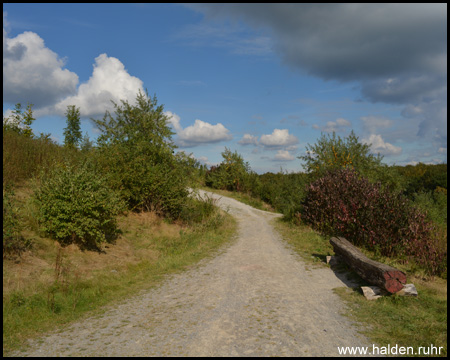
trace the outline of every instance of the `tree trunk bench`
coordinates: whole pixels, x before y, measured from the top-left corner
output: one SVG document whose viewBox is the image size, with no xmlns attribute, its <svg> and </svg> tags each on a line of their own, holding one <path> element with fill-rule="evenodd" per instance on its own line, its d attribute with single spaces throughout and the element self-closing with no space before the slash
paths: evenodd
<svg viewBox="0 0 450 360">
<path fill-rule="evenodd" d="M 344 238 L 340 237 L 333 237 L 329 240 L 336 254 L 342 258 L 355 272 L 365 280 L 384 289 L 390 293 L 395 293 L 401 290 L 406 283 L 406 274 L 388 265 L 377 262 L 366 257 L 363 253 Z"/>
</svg>

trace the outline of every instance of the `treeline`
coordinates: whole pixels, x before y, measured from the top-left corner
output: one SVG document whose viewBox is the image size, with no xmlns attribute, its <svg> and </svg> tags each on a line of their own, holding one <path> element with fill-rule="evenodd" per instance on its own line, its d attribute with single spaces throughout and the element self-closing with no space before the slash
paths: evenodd
<svg viewBox="0 0 450 360">
<path fill-rule="evenodd" d="M 447 164 L 434 164 L 436 165 L 419 163 L 415 165 L 397 166 L 392 167 L 398 172 L 403 181 L 403 193 L 407 196 L 411 198 L 416 194 L 422 192 L 432 192 L 436 190 L 445 192 L 447 188 Z"/>
<path fill-rule="evenodd" d="M 183 153 L 176 153 L 168 120 L 156 98 L 139 92 L 134 105 L 122 100 L 120 104 L 114 103 L 114 114 L 107 111 L 102 119 L 93 119 L 101 133 L 95 145 L 87 136 L 83 137 L 80 128 L 80 111 L 74 106 L 68 106 L 66 114 L 67 126 L 64 130 L 65 141 L 62 146 L 52 141 L 49 134 L 34 134 L 30 126 L 34 120 L 31 104 L 23 111 L 21 105 L 17 104 L 10 117 L 3 119 L 3 257 L 20 253 L 30 243 L 20 235 L 24 225 L 20 219 L 18 206 L 14 199 L 14 192 L 18 185 L 31 186 L 36 219 L 41 233 L 56 240 L 62 245 L 77 244 L 82 248 L 98 250 L 102 243 L 114 241 L 119 232 L 116 220 L 118 215 L 128 211 L 153 211 L 171 221 L 179 221 L 187 223 L 202 223 L 215 211 L 210 203 L 196 200 L 187 195 L 198 167 L 196 161 Z"/>
<path fill-rule="evenodd" d="M 306 169 L 306 173 L 268 173 L 261 175 L 256 174 L 238 153 L 225 148 L 222 162 L 204 173 L 205 185 L 214 188 L 243 192 L 268 203 L 276 210 L 284 214 L 286 220 L 296 223 L 305 223 L 324 234 L 334 236 L 343 236 L 355 244 L 386 256 L 396 257 L 405 262 L 413 261 L 430 274 L 446 277 L 447 261 L 447 164 L 427 165 L 420 163 L 414 166 L 388 166 L 382 162 L 382 157 L 371 154 L 369 145 L 361 143 L 356 135 L 352 132 L 348 137 L 342 138 L 334 134 L 321 136 L 313 146 L 308 143 L 305 156 L 300 157 Z"/>
</svg>

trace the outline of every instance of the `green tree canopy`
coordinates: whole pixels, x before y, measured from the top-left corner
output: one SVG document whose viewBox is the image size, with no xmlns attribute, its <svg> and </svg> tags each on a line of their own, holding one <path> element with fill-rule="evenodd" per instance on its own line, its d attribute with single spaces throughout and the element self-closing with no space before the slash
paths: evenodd
<svg viewBox="0 0 450 360">
<path fill-rule="evenodd" d="M 372 182 L 379 181 L 396 189 L 399 190 L 399 179 L 397 173 L 381 162 L 383 158 L 379 153 L 375 155 L 370 152 L 370 144 L 361 143 L 358 138 L 352 130 L 348 137 L 341 138 L 334 132 L 330 135 L 322 134 L 314 145 L 307 144 L 306 149 L 306 155 L 298 157 L 304 162 L 304 167 L 306 171 L 310 176 L 312 181 L 319 178 L 329 171 L 347 168 L 355 169 L 360 174 L 370 179 Z"/>
<path fill-rule="evenodd" d="M 66 147 L 75 148 L 80 144 L 82 138 L 82 134 L 80 126 L 80 110 L 74 105 L 68 105 L 67 110 L 65 114 L 66 116 L 67 126 L 64 130 L 64 135 L 65 137 L 64 144 Z"/>
<path fill-rule="evenodd" d="M 160 146 L 172 150 L 177 147 L 173 143 L 171 137 L 174 134 L 168 125 L 168 117 L 163 113 L 164 105 L 157 105 L 157 97 L 150 98 L 147 91 L 143 93 L 139 90 L 136 99 L 136 105 L 131 105 L 127 100 L 121 100 L 121 105 L 112 101 L 114 106 L 115 116 L 112 116 L 110 112 L 106 111 L 102 120 L 93 120 L 101 132 L 101 134 L 97 140 L 100 145 L 108 144 L 122 144 L 135 145 L 143 140 L 155 146 Z"/>
<path fill-rule="evenodd" d="M 180 214 L 185 200 L 188 194 L 187 187 L 188 178 L 183 175 L 182 165 L 174 153 L 176 147 L 172 140 L 173 133 L 168 125 L 168 118 L 163 111 L 163 105 L 158 106 L 156 96 L 152 98 L 146 93 L 139 91 L 134 105 L 122 99 L 120 104 L 113 102 L 114 108 L 114 115 L 107 111 L 101 120 L 93 119 L 101 133 L 97 140 L 97 153 L 99 161 L 104 170 L 108 173 L 112 187 L 120 190 L 130 209 L 139 209 L 154 210 L 174 218 Z"/>
<path fill-rule="evenodd" d="M 304 168 L 309 173 L 322 175 L 329 170 L 343 168 L 354 168 L 361 172 L 367 169 L 380 166 L 382 158 L 380 155 L 376 156 L 370 153 L 370 145 L 359 142 L 357 137 L 352 130 L 348 137 L 342 138 L 334 132 L 330 135 L 322 134 L 314 145 L 307 144 L 306 149 L 306 155 L 298 157 L 305 162 Z"/>
<path fill-rule="evenodd" d="M 23 112 L 21 103 L 17 103 L 14 110 L 12 110 L 12 115 L 3 119 L 3 130 L 11 130 L 30 138 L 34 136 L 31 125 L 35 119 L 33 116 L 32 108 L 33 104 L 28 103 L 25 112 Z"/>
<path fill-rule="evenodd" d="M 248 181 L 251 176 L 251 172 L 249 163 L 244 161 L 243 157 L 235 151 L 233 152 L 225 146 L 225 150 L 221 153 L 223 160 L 219 166 L 210 168 L 212 169 L 206 173 L 205 179 L 207 186 L 210 186 L 214 188 L 240 191 L 245 191 L 248 186 Z"/>
</svg>

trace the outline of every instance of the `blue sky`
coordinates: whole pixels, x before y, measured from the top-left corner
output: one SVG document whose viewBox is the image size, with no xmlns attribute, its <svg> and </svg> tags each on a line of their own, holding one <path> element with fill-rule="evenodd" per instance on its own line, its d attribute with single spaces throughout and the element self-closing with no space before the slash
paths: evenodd
<svg viewBox="0 0 450 360">
<path fill-rule="evenodd" d="M 301 161 L 296 157 L 304 155 L 306 144 L 314 144 L 323 132 L 346 137 L 352 129 L 362 142 L 370 143 L 372 152 L 382 154 L 386 164 L 447 163 L 447 4 L 167 4 L 3 4 L 3 111 L 6 118 L 16 102 L 33 103 L 36 120 L 32 126 L 35 133 L 50 133 L 55 140 L 62 144 L 67 105 L 77 105 L 82 115 L 82 130 L 94 139 L 99 135 L 89 118 L 101 118 L 107 109 L 111 110 L 111 99 L 133 101 L 138 89 L 146 89 L 162 103 L 175 133 L 173 138 L 181 150 L 210 165 L 222 162 L 221 152 L 227 147 L 241 154 L 256 172 L 302 171 Z"/>
</svg>

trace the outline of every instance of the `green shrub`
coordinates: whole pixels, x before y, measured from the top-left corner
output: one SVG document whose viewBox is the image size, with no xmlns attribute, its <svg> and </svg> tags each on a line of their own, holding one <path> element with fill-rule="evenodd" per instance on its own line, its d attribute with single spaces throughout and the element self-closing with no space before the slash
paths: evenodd
<svg viewBox="0 0 450 360">
<path fill-rule="evenodd" d="M 416 193 L 413 195 L 414 199 L 414 204 L 423 211 L 427 213 L 428 218 L 443 228 L 447 229 L 447 193 L 446 189 L 438 187 L 435 191 L 423 191 L 419 193 Z"/>
<path fill-rule="evenodd" d="M 302 219 L 324 234 L 335 236 L 343 236 L 356 245 L 375 251 L 384 256 L 391 256 L 411 258 L 424 268 L 431 274 L 440 274 L 446 270 L 446 264 L 447 250 L 442 248 L 434 235 L 436 226 L 426 219 L 426 214 L 411 205 L 410 201 L 403 196 L 382 187 L 380 183 L 374 184 L 351 169 L 341 169 L 326 173 L 323 177 L 308 185 L 306 198 L 303 203 Z"/>
<path fill-rule="evenodd" d="M 98 249 L 101 243 L 113 240 L 118 232 L 115 218 L 124 208 L 124 203 L 117 194 L 109 188 L 103 177 L 98 174 L 90 162 L 85 162 L 78 167 L 66 163 L 57 165 L 47 174 L 43 174 L 40 180 L 40 186 L 35 189 L 34 197 L 37 201 L 39 209 L 39 222 L 43 231 L 58 241 L 61 245 L 78 244 L 81 248 L 92 249 Z"/>
<path fill-rule="evenodd" d="M 251 171 L 249 163 L 244 161 L 241 155 L 236 152 L 232 152 L 230 149 L 226 148 L 221 154 L 224 160 L 217 166 L 213 166 L 210 170 L 205 173 L 205 185 L 216 189 L 234 191 L 257 194 L 260 184 L 257 174 Z"/>
<path fill-rule="evenodd" d="M 295 215 L 296 214 L 301 211 L 301 204 L 305 194 L 305 187 L 307 183 L 307 178 L 305 174 L 301 173 L 284 173 L 280 171 L 278 174 L 269 173 L 263 174 L 259 178 L 261 184 L 259 190 L 259 197 L 264 201 L 268 203 L 284 215 L 287 220 L 293 220 Z"/>
<path fill-rule="evenodd" d="M 228 187 L 225 181 L 225 173 L 224 168 L 219 165 L 220 166 L 212 166 L 205 174 L 205 185 L 214 189 L 217 189 L 224 190 Z"/>
</svg>

